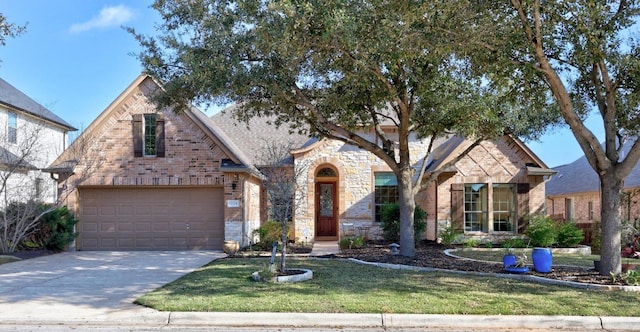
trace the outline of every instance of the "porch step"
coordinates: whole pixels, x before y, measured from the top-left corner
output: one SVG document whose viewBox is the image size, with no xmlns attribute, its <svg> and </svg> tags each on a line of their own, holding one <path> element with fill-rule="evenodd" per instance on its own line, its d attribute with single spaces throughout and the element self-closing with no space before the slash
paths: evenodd
<svg viewBox="0 0 640 332">
<path fill-rule="evenodd" d="M 315 241 L 311 252 L 308 256 L 322 256 L 335 254 L 339 254 L 339 247 L 337 241 Z"/>
</svg>

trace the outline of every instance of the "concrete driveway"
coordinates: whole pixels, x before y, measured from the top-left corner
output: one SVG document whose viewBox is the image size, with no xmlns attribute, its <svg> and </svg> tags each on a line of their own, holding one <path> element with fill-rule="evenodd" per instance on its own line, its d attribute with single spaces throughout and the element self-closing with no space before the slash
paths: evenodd
<svg viewBox="0 0 640 332">
<path fill-rule="evenodd" d="M 112 317 L 119 312 L 129 315 L 134 311 L 138 311 L 141 315 L 152 313 L 153 310 L 134 305 L 133 301 L 143 294 L 178 278 L 216 259 L 227 256 L 223 252 L 205 251 L 141 251 L 137 252 L 69 252 L 0 265 L 0 322 L 19 320 L 37 320 L 54 321 L 58 319 L 83 321 L 106 315 Z"/>
</svg>

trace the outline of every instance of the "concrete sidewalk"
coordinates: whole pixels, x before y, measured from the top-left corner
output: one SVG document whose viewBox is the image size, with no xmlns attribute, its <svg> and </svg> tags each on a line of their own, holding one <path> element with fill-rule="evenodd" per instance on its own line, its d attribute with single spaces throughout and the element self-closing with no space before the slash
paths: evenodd
<svg viewBox="0 0 640 332">
<path fill-rule="evenodd" d="M 162 312 L 132 304 L 136 298 L 216 259 L 227 256 L 221 252 L 203 251 L 165 252 L 71 252 L 0 265 L 0 327 L 19 325 L 45 326 L 115 326 L 180 327 L 249 327 L 256 326 L 276 328 L 364 328 L 407 329 L 414 328 L 484 329 L 499 328 L 551 330 L 560 329 L 573 331 L 598 330 L 633 330 L 640 327 L 640 318 L 609 317 L 539 316 L 484 316 L 462 315 L 289 313 Z M 331 252 L 335 247 L 327 247 L 325 251 L 315 251 L 319 253 Z"/>
<path fill-rule="evenodd" d="M 3 312 L 0 326 L 22 325 L 39 326 L 53 325 L 88 326 L 100 326 L 104 327 L 115 326 L 174 327 L 257 327 L 280 328 L 354 328 L 411 329 L 428 328 L 459 329 L 463 330 L 476 329 L 558 330 L 573 331 L 635 331 L 640 324 L 640 317 L 590 317 L 568 316 L 515 316 L 443 315 L 397 314 L 338 314 L 316 313 L 276 313 L 258 312 L 254 313 L 220 312 L 162 312 L 140 307 L 132 307 L 125 310 L 99 313 L 95 311 L 81 308 L 72 312 L 60 312 L 57 307 L 50 307 L 59 313 L 57 317 L 47 315 L 43 317 L 6 317 Z"/>
<path fill-rule="evenodd" d="M 313 243 L 312 252 L 308 255 L 312 257 L 331 255 L 339 253 L 339 246 L 337 241 L 317 241 Z"/>
</svg>

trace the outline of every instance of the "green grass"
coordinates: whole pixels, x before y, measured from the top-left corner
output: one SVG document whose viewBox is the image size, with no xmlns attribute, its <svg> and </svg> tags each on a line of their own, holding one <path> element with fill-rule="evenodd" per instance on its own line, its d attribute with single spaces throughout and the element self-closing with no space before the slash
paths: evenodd
<svg viewBox="0 0 640 332">
<path fill-rule="evenodd" d="M 16 261 L 21 260 L 17 258 L 12 256 L 0 256 L 0 265 L 7 263 L 15 262 Z"/>
<path fill-rule="evenodd" d="M 308 260 L 288 259 L 288 266 L 313 269 L 314 280 L 292 284 L 279 284 L 250 281 L 250 274 L 265 267 L 268 261 L 264 258 L 237 258 L 219 260 L 139 298 L 136 303 L 164 311 L 283 312 L 372 313 L 475 314 L 532 315 L 591 315 L 614 316 L 640 316 L 640 294 L 635 292 L 593 291 L 489 277 L 455 274 L 443 272 L 417 272 L 386 269 L 337 260 Z"/>
</svg>

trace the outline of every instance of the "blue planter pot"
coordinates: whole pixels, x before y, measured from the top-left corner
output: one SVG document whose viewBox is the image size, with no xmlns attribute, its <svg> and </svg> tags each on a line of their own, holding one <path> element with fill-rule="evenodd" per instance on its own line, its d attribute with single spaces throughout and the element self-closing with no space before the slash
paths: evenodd
<svg viewBox="0 0 640 332">
<path fill-rule="evenodd" d="M 546 273 L 551 272 L 552 260 L 552 254 L 551 249 L 547 248 L 534 248 L 532 254 L 532 258 L 534 270 L 541 273 Z"/>
<path fill-rule="evenodd" d="M 517 258 L 515 255 L 511 254 L 507 254 L 503 256 L 503 267 L 505 267 L 512 266 L 516 264 Z"/>
</svg>

